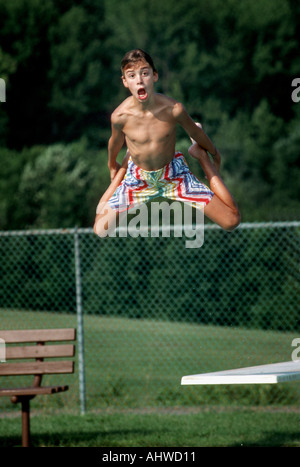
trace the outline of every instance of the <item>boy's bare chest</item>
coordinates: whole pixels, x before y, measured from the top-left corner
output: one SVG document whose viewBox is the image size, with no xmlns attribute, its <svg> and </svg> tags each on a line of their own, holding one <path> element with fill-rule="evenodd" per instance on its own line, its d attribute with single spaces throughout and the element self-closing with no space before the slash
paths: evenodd
<svg viewBox="0 0 300 467">
<path fill-rule="evenodd" d="M 126 124 L 123 129 L 123 131 L 128 139 L 135 143 L 142 144 L 157 141 L 157 142 L 161 141 L 168 140 L 175 130 L 175 125 L 173 121 L 166 115 L 161 114 L 159 115 L 154 115 L 150 113 L 142 117 L 134 115 L 128 116 Z"/>
</svg>

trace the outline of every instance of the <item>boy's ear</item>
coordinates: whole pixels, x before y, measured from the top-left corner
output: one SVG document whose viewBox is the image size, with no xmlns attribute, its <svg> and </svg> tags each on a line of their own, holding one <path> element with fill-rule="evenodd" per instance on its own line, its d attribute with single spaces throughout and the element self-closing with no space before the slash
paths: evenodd
<svg viewBox="0 0 300 467">
<path fill-rule="evenodd" d="M 126 79 L 124 75 L 122 75 L 122 81 L 125 88 L 128 88 L 128 85 Z"/>
<path fill-rule="evenodd" d="M 159 77 L 158 74 L 158 72 L 154 72 L 153 74 L 153 78 L 154 82 L 157 82 Z"/>
</svg>

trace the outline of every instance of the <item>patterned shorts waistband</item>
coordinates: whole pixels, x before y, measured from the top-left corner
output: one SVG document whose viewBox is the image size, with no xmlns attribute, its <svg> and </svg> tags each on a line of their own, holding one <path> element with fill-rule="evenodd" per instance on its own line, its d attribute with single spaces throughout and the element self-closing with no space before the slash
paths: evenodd
<svg viewBox="0 0 300 467">
<path fill-rule="evenodd" d="M 131 157 L 129 158 L 128 167 L 128 175 L 133 176 L 138 179 L 142 179 L 150 182 L 154 180 L 161 180 L 169 177 L 171 174 L 174 175 L 174 161 L 179 162 L 180 166 L 181 165 L 179 161 L 181 159 L 184 163 L 184 155 L 180 152 L 176 152 L 172 160 L 167 164 L 161 168 L 156 170 L 149 171 L 142 168 L 137 165 L 132 161 Z"/>
</svg>

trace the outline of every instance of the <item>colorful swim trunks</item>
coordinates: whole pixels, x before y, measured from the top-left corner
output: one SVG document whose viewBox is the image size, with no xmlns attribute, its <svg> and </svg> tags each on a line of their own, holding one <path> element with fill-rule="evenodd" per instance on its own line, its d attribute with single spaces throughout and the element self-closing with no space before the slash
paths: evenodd
<svg viewBox="0 0 300 467">
<path fill-rule="evenodd" d="M 109 206 L 113 209 L 120 212 L 136 207 L 151 200 L 158 197 L 162 197 L 191 204 L 198 203 L 201 208 L 208 204 L 214 193 L 194 175 L 193 175 L 188 166 L 182 153 L 177 152 L 171 162 L 159 170 L 151 171 L 147 171 L 135 165 L 130 157 L 127 170 L 125 177 L 108 202 Z"/>
</svg>

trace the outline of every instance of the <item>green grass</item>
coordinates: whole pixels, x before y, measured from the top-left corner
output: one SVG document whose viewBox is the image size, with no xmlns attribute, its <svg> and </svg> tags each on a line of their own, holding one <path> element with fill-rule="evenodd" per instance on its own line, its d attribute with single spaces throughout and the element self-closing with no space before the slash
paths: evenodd
<svg viewBox="0 0 300 467">
<path fill-rule="evenodd" d="M 87 314 L 84 318 L 87 409 L 114 407 L 198 406 L 203 404 L 236 405 L 268 405 L 272 404 L 299 405 L 300 399 L 297 383 L 289 383 L 282 385 L 212 386 L 180 386 L 180 380 L 183 375 L 290 360 L 292 351 L 291 344 L 295 334 L 237 328 L 207 326 L 183 323 L 131 319 L 119 317 L 104 317 Z M 9 311 L 0 311 L 1 328 L 65 327 L 76 326 L 76 316 L 61 313 Z M 33 402 L 35 408 L 59 408 L 64 407 L 71 410 L 78 407 L 78 365 L 76 365 L 76 375 L 48 377 L 45 381 L 48 385 L 58 381 L 71 386 L 69 393 L 50 397 L 38 398 Z M 16 384 L 16 377 L 8 383 Z M 6 402 L 7 409 L 11 407 L 10 403 Z M 0 398 L 0 409 L 4 402 Z"/>
<path fill-rule="evenodd" d="M 279 385 L 205 386 L 180 386 L 180 380 L 183 375 L 287 360 L 291 359 L 291 344 L 294 334 L 268 331 L 206 326 L 184 323 L 134 320 L 120 317 L 105 317 L 88 315 L 84 317 L 87 402 L 87 415 L 79 416 L 78 375 L 78 363 L 75 375 L 55 376 L 44 380 L 46 384 L 59 383 L 70 384 L 68 393 L 35 398 L 31 403 L 33 415 L 31 424 L 33 445 L 38 446 L 139 446 L 148 447 L 171 446 L 300 446 L 299 386 L 296 382 Z M 59 313 L 0 310 L 1 329 L 76 327 L 76 316 Z M 0 398 L 0 410 L 4 418 L 0 418 L 0 446 L 16 446 L 20 444 L 21 430 L 20 407 L 12 405 L 8 399 Z M 15 377 L 4 383 L 5 378 L 1 378 L 1 386 L 18 385 Z"/>
<path fill-rule="evenodd" d="M 54 447 L 58 446 L 73 447 L 219 447 L 224 446 L 240 447 L 255 446 L 300 447 L 300 413 L 274 413 L 266 411 L 258 412 L 249 410 L 239 411 L 223 411 L 219 412 L 211 410 L 194 414 L 156 413 L 149 413 L 143 414 L 129 413 L 91 414 L 83 416 L 63 415 L 39 417 L 32 417 L 31 429 L 32 435 L 32 445 L 36 447 Z M 20 419 L 0 419 L 0 447 L 14 447 L 20 445 Z"/>
</svg>

